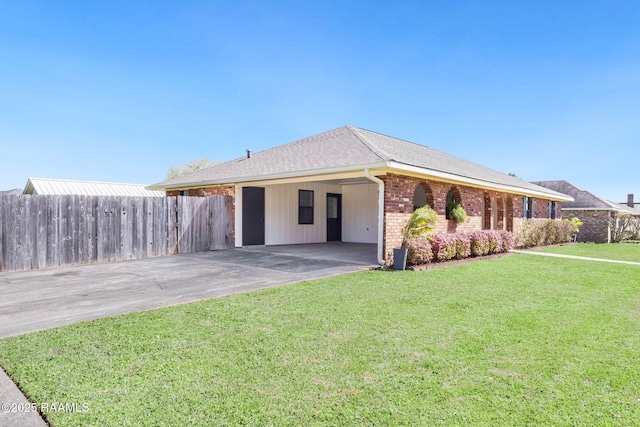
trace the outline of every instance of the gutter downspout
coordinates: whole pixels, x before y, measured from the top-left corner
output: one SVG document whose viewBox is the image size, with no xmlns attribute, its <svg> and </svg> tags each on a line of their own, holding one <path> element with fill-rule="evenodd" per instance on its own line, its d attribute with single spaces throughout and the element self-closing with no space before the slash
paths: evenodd
<svg viewBox="0 0 640 427">
<path fill-rule="evenodd" d="M 377 256 L 379 265 L 385 265 L 385 261 L 383 256 L 384 228 L 384 182 L 378 178 L 371 175 L 368 168 L 365 168 L 364 171 L 365 177 L 378 185 L 378 229 Z"/>
</svg>

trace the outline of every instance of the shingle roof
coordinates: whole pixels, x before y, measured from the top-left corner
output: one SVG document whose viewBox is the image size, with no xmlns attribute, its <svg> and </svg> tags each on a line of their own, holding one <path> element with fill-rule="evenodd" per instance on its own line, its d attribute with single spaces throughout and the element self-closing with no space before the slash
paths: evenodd
<svg viewBox="0 0 640 427">
<path fill-rule="evenodd" d="M 145 184 L 133 184 L 102 182 L 69 180 L 55 179 L 29 178 L 24 190 L 24 194 L 53 195 L 80 195 L 103 196 L 126 196 L 149 197 L 165 197 L 165 193 L 161 191 L 147 190 Z"/>
<path fill-rule="evenodd" d="M 636 216 L 640 216 L 640 210 L 633 208 L 630 207 L 626 205 L 617 203 L 610 201 L 607 200 L 607 202 L 617 209 L 620 213 L 625 214 Z"/>
<path fill-rule="evenodd" d="M 295 176 L 309 175 L 325 172 L 332 169 L 355 170 L 367 167 L 387 167 L 391 162 L 423 169 L 427 175 L 429 171 L 449 174 L 468 179 L 520 189 L 524 192 L 530 191 L 541 192 L 550 196 L 564 196 L 557 193 L 511 176 L 422 145 L 352 126 L 344 126 L 339 128 L 252 154 L 250 158 L 243 157 L 186 175 L 155 184 L 149 188 L 177 188 L 202 185 L 243 182 L 260 179 L 273 179 L 284 175 Z"/>
<path fill-rule="evenodd" d="M 552 181 L 542 181 L 532 182 L 535 184 L 555 191 L 570 195 L 575 198 L 573 202 L 563 202 L 563 209 L 594 209 L 611 210 L 612 208 L 606 201 L 591 193 L 564 180 L 554 180 Z"/>
<path fill-rule="evenodd" d="M 565 194 L 572 196 L 575 200 L 572 202 L 563 202 L 562 206 L 563 210 L 569 210 L 573 209 L 582 210 L 592 210 L 615 211 L 622 212 L 633 215 L 640 215 L 640 210 L 634 209 L 627 206 L 615 203 L 599 197 L 591 193 L 564 180 L 557 180 L 553 181 L 542 181 L 534 182 L 534 184 Z"/>
</svg>

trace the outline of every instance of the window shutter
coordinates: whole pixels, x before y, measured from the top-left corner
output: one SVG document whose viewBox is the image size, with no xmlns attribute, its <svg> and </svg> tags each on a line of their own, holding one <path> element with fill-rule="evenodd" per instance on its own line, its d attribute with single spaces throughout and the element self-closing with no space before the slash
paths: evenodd
<svg viewBox="0 0 640 427">
<path fill-rule="evenodd" d="M 552 205 L 553 207 L 553 203 L 554 202 L 550 201 L 548 203 L 548 217 L 549 219 L 553 219 L 552 210 L 553 210 Z"/>
<path fill-rule="evenodd" d="M 527 219 L 528 215 L 528 197 L 526 196 L 524 197 L 523 198 L 523 218 L 526 219 Z"/>
</svg>

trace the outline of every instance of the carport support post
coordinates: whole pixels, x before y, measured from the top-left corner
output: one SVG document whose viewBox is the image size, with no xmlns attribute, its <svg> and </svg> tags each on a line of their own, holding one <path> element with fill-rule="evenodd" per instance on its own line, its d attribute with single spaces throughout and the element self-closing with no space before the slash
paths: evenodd
<svg viewBox="0 0 640 427">
<path fill-rule="evenodd" d="M 369 170 L 367 167 L 364 172 L 366 178 L 378 184 L 378 218 L 377 253 L 377 257 L 379 265 L 385 265 L 384 254 L 383 256 L 384 234 L 384 182 L 378 178 L 370 174 Z"/>
</svg>

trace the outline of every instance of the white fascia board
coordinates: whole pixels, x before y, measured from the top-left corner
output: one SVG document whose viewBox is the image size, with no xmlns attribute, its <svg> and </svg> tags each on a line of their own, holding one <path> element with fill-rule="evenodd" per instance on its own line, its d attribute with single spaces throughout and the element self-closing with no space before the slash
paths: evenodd
<svg viewBox="0 0 640 427">
<path fill-rule="evenodd" d="M 555 200 L 559 201 L 568 202 L 575 201 L 572 196 L 558 194 L 558 195 L 535 191 L 519 187 L 505 185 L 461 176 L 449 173 L 427 169 L 395 162 L 390 162 L 390 167 L 398 170 L 402 173 L 407 173 L 420 176 L 424 176 L 433 178 L 437 180 L 448 182 L 455 184 L 464 184 L 491 190 L 504 191 L 529 196 L 536 196 L 551 200 Z"/>
<path fill-rule="evenodd" d="M 374 172 L 382 174 L 386 173 L 384 169 L 389 165 L 385 162 L 359 165 L 355 166 L 330 168 L 283 173 L 268 175 L 261 175 L 250 177 L 245 177 L 238 179 L 232 179 L 204 181 L 198 182 L 177 184 L 164 187 L 154 186 L 145 187 L 149 189 L 174 190 L 198 188 L 219 185 L 236 185 L 240 184 L 253 185 L 262 185 L 283 184 L 287 183 L 317 181 L 358 177 L 365 177 L 364 173 L 364 169 L 369 169 Z"/>
<path fill-rule="evenodd" d="M 407 174 L 420 177 L 426 177 L 441 181 L 478 187 L 492 190 L 503 191 L 530 196 L 536 196 L 551 200 L 556 200 L 566 202 L 574 201 L 573 197 L 560 194 L 556 195 L 512 186 L 504 185 L 429 169 L 404 164 L 392 161 L 369 164 L 291 172 L 268 175 L 260 175 L 238 179 L 225 179 L 177 184 L 164 187 L 150 186 L 145 188 L 156 190 L 177 190 L 199 188 L 218 185 L 237 185 L 242 184 L 259 186 L 264 185 L 283 184 L 297 182 L 304 182 L 351 178 L 356 177 L 365 177 L 363 170 L 368 169 L 372 175 L 377 176 L 392 173 Z"/>
</svg>

